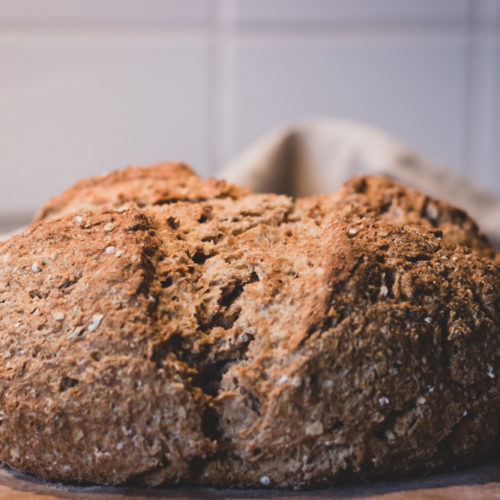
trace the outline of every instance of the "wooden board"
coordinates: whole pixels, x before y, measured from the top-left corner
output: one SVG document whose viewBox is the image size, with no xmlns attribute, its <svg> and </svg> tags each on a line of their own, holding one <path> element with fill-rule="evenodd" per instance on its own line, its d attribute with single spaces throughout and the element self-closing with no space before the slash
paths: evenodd
<svg viewBox="0 0 500 500">
<path fill-rule="evenodd" d="M 281 500 L 319 500 L 327 498 L 341 499 L 386 500 L 415 500 L 419 499 L 432 500 L 473 500 L 500 499 L 500 462 L 469 468 L 458 472 L 428 476 L 424 478 L 390 482 L 385 481 L 367 485 L 352 485 L 329 489 L 304 492 L 257 490 L 220 490 L 196 488 L 152 489 L 81 487 L 45 484 L 29 477 L 4 469 L 0 469 L 0 500 L 54 500 L 58 499 L 91 500 L 114 500 L 125 499 L 129 500 L 163 498 L 171 498 L 191 500 L 208 498 L 213 499 L 237 500 L 274 498 Z"/>
</svg>

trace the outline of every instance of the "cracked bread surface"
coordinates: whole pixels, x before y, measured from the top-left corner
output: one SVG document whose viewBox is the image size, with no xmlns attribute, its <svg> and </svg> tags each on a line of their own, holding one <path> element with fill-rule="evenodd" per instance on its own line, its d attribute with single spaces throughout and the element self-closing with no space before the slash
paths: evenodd
<svg viewBox="0 0 500 500">
<path fill-rule="evenodd" d="M 338 192 L 313 196 L 298 200 L 298 204 L 305 210 L 309 210 L 311 216 L 322 217 L 334 211 L 340 214 L 404 224 L 410 224 L 443 231 L 443 243 L 449 246 L 464 245 L 493 260 L 500 266 L 500 255 L 493 247 L 486 236 L 478 227 L 474 220 L 459 208 L 384 177 L 364 175 L 355 177 L 346 182 Z M 39 210 L 33 221 L 53 218 L 87 209 L 95 209 L 105 207 L 118 209 L 123 206 L 132 205 L 139 208 L 175 203 L 180 201 L 193 202 L 227 198 L 238 199 L 250 194 L 250 190 L 216 179 L 201 180 L 190 167 L 182 163 L 168 162 L 146 167 L 130 167 L 97 177 L 82 180 L 53 198 Z"/>
<path fill-rule="evenodd" d="M 413 226 L 323 205 L 314 200 L 293 200 L 285 196 L 245 194 L 211 197 L 121 209 L 96 209 L 38 222 L 0 246 L 0 461 L 10 466 L 50 480 L 105 483 L 142 482 L 150 485 L 182 483 L 228 487 L 314 487 L 362 477 L 377 477 L 450 467 L 487 456 L 498 433 L 500 354 L 499 336 L 500 274 L 493 262 L 466 246 L 448 244 L 440 227 Z"/>
</svg>

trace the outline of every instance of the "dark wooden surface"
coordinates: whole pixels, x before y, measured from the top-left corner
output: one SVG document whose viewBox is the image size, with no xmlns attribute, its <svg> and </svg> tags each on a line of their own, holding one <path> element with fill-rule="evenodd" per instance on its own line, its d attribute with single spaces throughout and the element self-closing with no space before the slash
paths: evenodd
<svg viewBox="0 0 500 500">
<path fill-rule="evenodd" d="M 57 499 L 94 500 L 111 500 L 126 499 L 130 500 L 162 498 L 191 499 L 201 499 L 205 498 L 234 500 L 274 498 L 278 500 L 318 500 L 327 498 L 340 499 L 414 500 L 419 499 L 434 500 L 441 499 L 452 500 L 500 499 L 500 462 L 472 467 L 457 472 L 434 475 L 423 478 L 399 481 L 387 481 L 361 485 L 350 485 L 331 489 L 302 492 L 259 490 L 221 490 L 194 488 L 151 489 L 80 487 L 46 484 L 0 467 L 0 500 L 53 500 Z"/>
</svg>

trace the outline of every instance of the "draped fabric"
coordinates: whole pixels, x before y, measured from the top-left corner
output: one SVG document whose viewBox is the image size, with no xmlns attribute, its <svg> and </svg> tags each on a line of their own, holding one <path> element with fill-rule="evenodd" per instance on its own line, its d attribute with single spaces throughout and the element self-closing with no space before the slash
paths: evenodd
<svg viewBox="0 0 500 500">
<path fill-rule="evenodd" d="M 217 176 L 259 192 L 271 192 L 284 193 L 298 197 L 333 191 L 339 188 L 342 182 L 357 174 L 383 175 L 462 208 L 474 218 L 496 246 L 500 247 L 500 198 L 479 187 L 450 169 L 426 159 L 387 134 L 371 127 L 348 121 L 329 119 L 315 119 L 282 128 L 271 132 L 244 151 L 220 170 Z"/>
</svg>

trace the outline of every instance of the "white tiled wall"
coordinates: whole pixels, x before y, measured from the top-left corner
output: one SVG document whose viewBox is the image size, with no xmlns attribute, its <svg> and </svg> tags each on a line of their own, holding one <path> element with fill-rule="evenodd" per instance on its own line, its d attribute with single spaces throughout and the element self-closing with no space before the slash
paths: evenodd
<svg viewBox="0 0 500 500">
<path fill-rule="evenodd" d="M 188 38 L 171 40 L 158 37 L 135 39 L 133 43 L 120 35 L 111 39 L 98 33 L 90 39 L 72 39 L 62 46 L 57 40 L 37 37 L 29 45 L 13 40 L 9 46 L 0 44 L 0 58 L 5 75 L 15 75 L 15 78 L 0 79 L 2 110 L 0 118 L 0 160 L 2 164 L 2 192 L 0 207 L 21 210 L 28 204 L 40 203 L 53 190 L 67 185 L 78 177 L 107 170 L 121 165 L 151 163 L 166 157 L 181 158 L 206 168 L 209 151 L 207 139 L 207 124 L 210 118 L 209 50 L 203 40 Z"/>
<path fill-rule="evenodd" d="M 318 0 L 236 0 L 236 18 L 239 25 L 266 24 L 282 25 L 291 23 L 297 25 L 335 23 L 411 22 L 411 23 L 444 21 L 449 22 L 465 21 L 468 15 L 469 7 L 467 0 Z"/>
<path fill-rule="evenodd" d="M 0 18 L 4 24 L 9 24 L 14 27 L 18 27 L 29 24 L 34 25 L 86 25 L 90 27 L 105 24 L 109 26 L 118 25 L 136 25 L 145 24 L 150 26 L 157 24 L 172 26 L 178 23 L 204 25 L 210 22 L 214 12 L 212 0 L 1 0 L 0 5 Z"/>
<path fill-rule="evenodd" d="M 467 85 L 463 75 L 467 64 L 465 35 L 444 36 L 431 34 L 421 40 L 418 36 L 405 34 L 389 35 L 374 34 L 353 36 L 284 38 L 263 41 L 259 39 L 243 40 L 235 43 L 233 59 L 235 67 L 234 85 L 237 98 L 235 102 L 230 155 L 267 129 L 278 123 L 309 115 L 345 116 L 368 122 L 389 130 L 433 156 L 441 156 L 451 164 L 460 165 L 462 161 L 466 112 Z M 263 113 L 257 102 L 268 102 Z"/>
<path fill-rule="evenodd" d="M 500 193 L 500 67 L 500 0 L 0 0 L 0 221 L 26 217 L 46 199 L 76 179 L 129 164 L 146 164 L 166 159 L 185 159 L 204 175 L 212 174 L 226 161 L 272 127 L 307 116 L 336 116 L 364 121 L 383 128 L 430 157 L 447 164 L 494 191 Z"/>
</svg>

